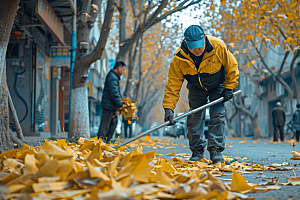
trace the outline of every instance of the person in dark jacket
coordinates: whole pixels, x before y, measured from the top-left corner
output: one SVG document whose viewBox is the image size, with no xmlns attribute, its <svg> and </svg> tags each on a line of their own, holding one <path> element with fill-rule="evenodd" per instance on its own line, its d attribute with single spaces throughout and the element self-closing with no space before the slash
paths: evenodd
<svg viewBox="0 0 300 200">
<path fill-rule="evenodd" d="M 284 133 L 283 128 L 286 122 L 286 115 L 284 109 L 282 107 L 280 102 L 277 102 L 276 107 L 273 109 L 272 114 L 274 130 L 274 141 L 278 141 L 278 130 L 280 134 L 280 137 L 281 141 L 284 141 Z"/>
<path fill-rule="evenodd" d="M 98 133 L 98 138 L 100 138 L 107 143 L 109 143 L 115 131 L 118 121 L 117 111 L 118 107 L 119 109 L 123 107 L 123 103 L 121 99 L 120 88 L 120 78 L 123 74 L 126 66 L 124 62 L 119 61 L 115 64 L 113 69 L 107 74 L 102 98 L 102 118 Z"/>
<path fill-rule="evenodd" d="M 293 124 L 293 126 L 296 130 L 296 141 L 299 142 L 300 132 L 300 104 L 297 104 L 297 109 L 293 115 L 293 120 L 292 118 Z"/>
</svg>

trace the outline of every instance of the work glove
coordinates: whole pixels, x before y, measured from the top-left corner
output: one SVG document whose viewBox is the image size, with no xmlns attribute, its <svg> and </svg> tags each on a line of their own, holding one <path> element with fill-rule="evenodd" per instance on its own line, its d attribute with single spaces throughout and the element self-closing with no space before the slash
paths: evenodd
<svg viewBox="0 0 300 200">
<path fill-rule="evenodd" d="M 231 89 L 224 89 L 221 95 L 221 97 L 224 97 L 223 103 L 229 100 L 233 97 L 233 90 Z"/>
<path fill-rule="evenodd" d="M 177 123 L 175 122 L 174 121 L 174 112 L 170 109 L 168 108 L 163 109 L 165 110 L 165 116 L 164 121 L 166 122 L 170 121 L 170 124 L 168 125 L 174 125 Z"/>
</svg>

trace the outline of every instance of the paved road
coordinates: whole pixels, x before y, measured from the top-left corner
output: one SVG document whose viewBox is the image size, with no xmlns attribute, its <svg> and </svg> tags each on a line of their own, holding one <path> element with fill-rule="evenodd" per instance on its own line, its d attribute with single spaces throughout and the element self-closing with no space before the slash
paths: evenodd
<svg viewBox="0 0 300 200">
<path fill-rule="evenodd" d="M 290 162 L 291 167 L 292 166 L 297 163 L 300 163 L 300 160 L 291 160 L 293 147 L 292 148 L 291 143 L 287 143 L 271 144 L 269 140 L 259 140 L 255 145 L 254 140 L 248 140 L 243 144 L 238 143 L 244 140 L 232 139 L 227 139 L 227 143 L 233 147 L 227 147 L 223 153 L 224 155 L 233 157 L 237 156 L 242 158 L 247 157 L 248 161 L 246 162 L 254 162 L 261 163 L 265 165 L 268 165 L 276 163 L 280 164 L 284 162 Z M 255 193 L 249 193 L 246 195 L 252 196 L 256 196 L 255 200 L 272 199 L 277 200 L 292 199 L 296 200 L 300 199 L 300 186 L 287 186 L 279 185 L 283 188 L 280 190 L 275 190 L 269 191 L 265 193 L 261 192 Z M 191 153 L 188 147 L 188 140 L 186 139 L 178 140 L 180 139 L 175 139 L 174 142 L 176 144 L 184 144 L 187 146 L 184 148 L 179 148 L 185 145 L 173 145 L 177 149 L 155 149 L 159 154 L 163 154 L 163 157 L 167 158 L 171 158 L 171 156 L 167 156 L 165 155 L 173 152 L 178 153 Z M 286 183 L 287 177 L 283 175 L 294 176 L 294 171 L 298 177 L 300 174 L 300 168 L 298 167 L 293 171 L 267 171 L 263 173 L 268 177 L 279 177 L 279 181 L 276 183 Z M 265 182 L 260 178 L 256 178 L 259 176 L 259 172 L 248 175 L 242 175 L 247 179 L 249 183 L 260 183 Z M 144 152 L 153 151 L 153 148 L 144 147 Z M 209 159 L 209 154 L 207 150 L 205 153 L 205 158 Z M 300 151 L 300 144 L 297 144 L 295 150 Z"/>
</svg>

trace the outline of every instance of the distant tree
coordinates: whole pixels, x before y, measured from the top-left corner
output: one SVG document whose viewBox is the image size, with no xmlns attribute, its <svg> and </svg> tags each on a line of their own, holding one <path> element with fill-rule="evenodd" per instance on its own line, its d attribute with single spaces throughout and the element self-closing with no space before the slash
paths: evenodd
<svg viewBox="0 0 300 200">
<path fill-rule="evenodd" d="M 132 88 L 132 81 L 135 59 L 137 54 L 136 54 L 139 42 L 142 35 L 152 27 L 157 24 L 164 20 L 169 16 L 173 14 L 181 11 L 193 5 L 199 4 L 199 7 L 196 8 L 200 10 L 200 4 L 201 0 L 182 0 L 178 1 L 172 0 L 163 0 L 159 1 L 151 0 L 141 0 L 143 1 L 132 0 L 128 1 L 124 0 L 120 0 L 120 5 L 119 3 L 118 9 L 120 13 L 119 18 L 120 18 L 119 25 L 120 30 L 119 35 L 119 51 L 117 56 L 117 60 L 126 60 L 126 55 L 129 54 L 129 63 L 128 70 L 126 87 L 124 93 L 125 96 L 129 96 L 130 92 Z M 177 28 L 178 22 L 174 22 L 173 30 Z M 126 28 L 126 24 L 130 24 Z M 126 3 L 130 1 L 130 4 Z M 171 22 L 169 19 L 167 21 Z"/>
<path fill-rule="evenodd" d="M 210 30 L 216 35 L 220 35 L 234 53 L 241 60 L 248 61 L 245 63 L 239 63 L 241 73 L 245 73 L 250 79 L 254 75 L 259 75 L 261 81 L 267 73 L 274 77 L 287 91 L 292 106 L 293 99 L 296 98 L 300 103 L 300 97 L 298 93 L 299 85 L 297 82 L 294 70 L 296 60 L 300 55 L 300 36 L 297 32 L 300 24 L 299 20 L 300 14 L 296 11 L 300 5 L 299 1 L 271 0 L 221 0 L 221 5 L 215 2 L 211 5 L 207 5 L 207 9 L 204 9 L 208 18 L 209 16 Z M 285 51 L 284 56 L 278 57 L 282 61 L 278 63 L 278 67 L 269 66 L 269 64 L 265 59 L 270 52 L 274 51 L 273 47 L 280 47 L 284 47 Z M 248 115 L 251 119 L 255 135 L 260 133 L 257 121 L 258 116 L 257 107 L 253 114 L 241 104 L 241 100 L 233 103 L 236 108 Z M 289 55 L 293 56 L 290 65 L 290 69 L 292 80 L 292 87 L 282 78 L 282 72 L 283 68 L 287 63 L 287 59 Z M 253 84 L 256 88 L 256 99 L 260 87 L 256 79 Z"/>
<path fill-rule="evenodd" d="M 222 20 L 214 23 L 214 29 L 225 37 L 227 42 L 232 44 L 237 56 L 242 55 L 252 59 L 247 64 L 248 67 L 260 60 L 264 69 L 265 69 L 286 89 L 292 105 L 292 100 L 295 98 L 299 104 L 300 101 L 300 96 L 298 93 L 300 83 L 299 85 L 295 75 L 295 65 L 296 61 L 300 56 L 300 35 L 298 34 L 300 25 L 300 12 L 296 11 L 300 6 L 300 2 L 296 0 L 287 1 L 283 0 L 247 0 L 241 1 L 231 0 L 227 1 L 223 0 L 221 12 Z M 285 50 L 285 55 L 280 57 L 281 62 L 278 62 L 278 67 L 269 66 L 269 65 L 265 58 L 272 51 L 277 47 Z M 292 56 L 290 64 L 290 70 L 292 81 L 291 87 L 282 77 L 282 72 L 283 68 L 287 63 L 288 56 Z"/>
</svg>

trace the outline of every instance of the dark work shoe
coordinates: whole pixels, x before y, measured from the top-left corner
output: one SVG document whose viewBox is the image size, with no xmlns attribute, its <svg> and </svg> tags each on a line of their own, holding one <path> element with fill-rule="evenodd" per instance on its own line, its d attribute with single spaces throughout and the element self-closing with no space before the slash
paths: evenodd
<svg viewBox="0 0 300 200">
<path fill-rule="evenodd" d="M 213 163 L 214 164 L 218 162 L 224 162 L 224 159 L 220 151 L 216 148 L 212 148 L 210 151 L 210 159 Z"/>
<path fill-rule="evenodd" d="M 202 150 L 197 150 L 192 152 L 192 156 L 190 157 L 189 161 L 201 161 L 202 158 L 204 158 L 204 149 L 200 149 Z"/>
</svg>

